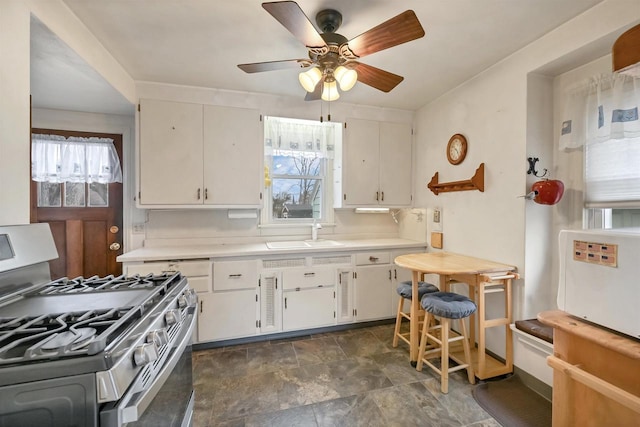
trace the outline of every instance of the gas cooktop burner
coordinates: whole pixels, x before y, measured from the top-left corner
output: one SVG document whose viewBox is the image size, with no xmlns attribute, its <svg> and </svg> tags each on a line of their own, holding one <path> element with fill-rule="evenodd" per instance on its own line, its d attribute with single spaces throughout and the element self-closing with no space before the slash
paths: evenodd
<svg viewBox="0 0 640 427">
<path fill-rule="evenodd" d="M 104 277 L 95 276 L 88 278 L 78 277 L 73 279 L 63 278 L 50 283 L 40 289 L 38 293 L 42 295 L 90 292 L 101 290 L 112 290 L 131 289 L 150 288 L 165 280 L 170 276 L 166 275 L 156 276 L 151 275 L 145 276 L 133 276 L 129 277 L 121 276 L 116 277 L 111 275 Z"/>
<path fill-rule="evenodd" d="M 97 354 L 105 349 L 150 310 L 176 285 L 182 281 L 182 276 L 178 273 L 173 275 L 123 276 L 112 276 L 69 279 L 65 278 L 47 283 L 20 295 L 9 303 L 0 307 L 0 366 L 24 361 Z"/>
</svg>

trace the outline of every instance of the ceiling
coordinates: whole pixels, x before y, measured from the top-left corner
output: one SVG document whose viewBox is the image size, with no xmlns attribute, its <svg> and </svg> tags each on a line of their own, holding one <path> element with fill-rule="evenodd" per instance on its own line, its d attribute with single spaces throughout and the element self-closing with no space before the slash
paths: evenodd
<svg viewBox="0 0 640 427">
<path fill-rule="evenodd" d="M 307 58 L 306 47 L 262 8 L 260 0 L 101 0 L 63 0 L 131 76 L 134 80 L 290 96 L 304 98 L 305 92 L 298 82 L 296 69 L 246 74 L 236 64 L 302 58 Z M 314 25 L 316 13 L 329 7 L 342 12 L 343 22 L 337 32 L 350 39 L 408 9 L 414 10 L 426 33 L 425 37 L 364 57 L 361 62 L 404 76 L 404 81 L 387 94 L 360 83 L 340 98 L 339 102 L 415 110 L 448 91 L 601 1 L 594 0 L 297 0 L 299 5 Z M 38 107 L 121 114 L 132 114 L 133 107 L 76 54 L 34 18 L 32 33 L 32 84 L 33 106 Z"/>
</svg>

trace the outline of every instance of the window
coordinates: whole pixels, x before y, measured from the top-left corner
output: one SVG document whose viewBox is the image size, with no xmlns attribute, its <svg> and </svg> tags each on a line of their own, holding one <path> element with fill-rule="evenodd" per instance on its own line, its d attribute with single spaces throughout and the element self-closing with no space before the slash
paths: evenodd
<svg viewBox="0 0 640 427">
<path fill-rule="evenodd" d="M 334 151 L 341 141 L 341 125 L 337 123 L 323 123 L 305 120 L 270 117 L 265 117 L 264 123 L 265 153 L 265 185 L 266 193 L 263 219 L 263 223 L 293 223 L 308 222 L 311 218 L 325 222 L 332 221 L 332 187 L 331 182 Z"/>
<path fill-rule="evenodd" d="M 614 74 L 592 77 L 588 82 L 583 82 L 576 86 L 569 95 L 560 139 L 561 147 L 566 148 L 584 147 L 584 164 L 586 223 L 587 228 L 619 228 L 640 226 L 640 144 L 640 121 L 638 115 L 640 103 L 640 80 L 630 76 Z"/>
<path fill-rule="evenodd" d="M 37 182 L 37 207 L 109 207 L 109 182 L 122 182 L 122 174 L 119 160 L 112 138 L 98 138 L 66 137 L 59 135 L 39 134 L 33 133 L 32 138 L 32 179 Z"/>
</svg>

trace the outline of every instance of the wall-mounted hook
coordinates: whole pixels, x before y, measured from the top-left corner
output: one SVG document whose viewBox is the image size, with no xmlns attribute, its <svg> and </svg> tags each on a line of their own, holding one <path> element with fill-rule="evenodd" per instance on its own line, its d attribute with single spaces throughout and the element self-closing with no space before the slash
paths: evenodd
<svg viewBox="0 0 640 427">
<path fill-rule="evenodd" d="M 548 172 L 549 171 L 545 168 L 543 173 L 541 174 L 543 175 L 538 175 L 538 171 L 534 169 L 536 164 L 539 160 L 539 158 L 529 157 L 527 159 L 529 163 L 529 169 L 526 174 L 532 174 L 536 177 L 541 178 L 546 176 Z"/>
</svg>

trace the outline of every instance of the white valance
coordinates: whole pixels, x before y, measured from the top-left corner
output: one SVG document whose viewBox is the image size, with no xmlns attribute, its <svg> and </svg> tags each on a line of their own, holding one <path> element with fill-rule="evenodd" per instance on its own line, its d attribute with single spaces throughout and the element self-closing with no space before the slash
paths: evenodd
<svg viewBox="0 0 640 427">
<path fill-rule="evenodd" d="M 566 96 L 559 144 L 560 150 L 567 150 L 581 147 L 587 144 L 616 140 L 640 137 L 640 122 L 639 118 L 640 96 L 640 79 L 628 75 L 618 74 L 610 74 L 594 77 L 571 88 Z"/>
<path fill-rule="evenodd" d="M 97 138 L 67 137 L 55 135 L 32 134 L 32 177 L 33 181 L 57 183 L 67 182 L 90 183 L 105 183 L 122 182 L 122 172 L 118 156 L 112 138 Z"/>
<path fill-rule="evenodd" d="M 334 135 L 336 127 L 334 123 L 323 123 L 306 120 L 292 119 L 283 119 L 275 117 L 265 117 L 265 126 L 264 130 L 265 146 L 265 155 L 290 155 L 294 154 L 312 157 L 330 158 L 334 158 Z"/>
</svg>

